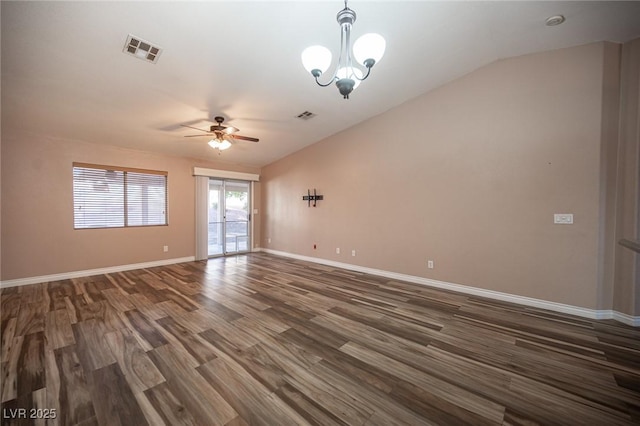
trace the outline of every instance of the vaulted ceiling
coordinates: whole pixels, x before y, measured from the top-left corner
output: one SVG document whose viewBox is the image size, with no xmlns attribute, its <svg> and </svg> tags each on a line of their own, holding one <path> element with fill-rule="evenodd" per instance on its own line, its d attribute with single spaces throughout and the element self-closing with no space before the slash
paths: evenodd
<svg viewBox="0 0 640 426">
<path fill-rule="evenodd" d="M 640 2 L 511 2 L 351 1 L 348 6 L 358 13 L 352 36 L 376 31 L 385 37 L 388 46 L 384 58 L 373 68 L 372 75 L 345 101 L 335 87 L 319 88 L 301 65 L 300 54 L 305 47 L 316 43 L 330 47 L 336 60 L 339 47 L 339 28 L 334 16 L 345 5 L 339 1 L 317 1 L 105 2 L 1 2 L 2 79 L 2 131 L 4 136 L 63 138 L 260 167 L 391 108 L 498 59 L 605 40 L 623 42 L 640 36 Z M 207 146 L 208 138 L 184 138 L 195 132 L 180 125 L 208 128 L 215 115 L 223 115 L 241 134 L 261 138 L 258 144 L 240 141 L 220 155 Z M 156 64 L 149 63 L 122 53 L 129 33 L 163 48 Z M 545 27 L 545 18 L 558 14 L 566 16 L 566 23 L 556 27 Z M 306 110 L 317 114 L 306 122 L 295 117 Z"/>
</svg>

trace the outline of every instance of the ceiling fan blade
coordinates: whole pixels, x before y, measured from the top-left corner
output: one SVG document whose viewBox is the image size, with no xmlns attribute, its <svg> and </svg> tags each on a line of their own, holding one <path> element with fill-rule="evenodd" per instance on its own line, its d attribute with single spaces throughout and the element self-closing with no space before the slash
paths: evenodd
<svg viewBox="0 0 640 426">
<path fill-rule="evenodd" d="M 256 138 L 255 138 L 232 134 L 228 136 L 234 139 L 236 139 L 248 141 L 253 142 L 257 142 L 260 140 Z"/>
<path fill-rule="evenodd" d="M 186 135 L 183 137 L 213 137 L 216 135 L 208 134 L 204 134 L 200 135 Z"/>
<path fill-rule="evenodd" d="M 196 130 L 204 132 L 210 132 L 207 130 L 205 130 L 191 126 L 187 125 L 181 124 L 182 127 L 190 128 Z"/>
</svg>

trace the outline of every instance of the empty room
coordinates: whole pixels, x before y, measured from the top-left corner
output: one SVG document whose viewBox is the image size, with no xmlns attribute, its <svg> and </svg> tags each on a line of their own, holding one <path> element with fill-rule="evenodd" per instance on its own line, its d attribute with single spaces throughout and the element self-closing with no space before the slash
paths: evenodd
<svg viewBox="0 0 640 426">
<path fill-rule="evenodd" d="M 0 197 L 1 425 L 640 425 L 640 2 L 616 1 L 322 1 L 1 1 L 1 88 Z"/>
</svg>

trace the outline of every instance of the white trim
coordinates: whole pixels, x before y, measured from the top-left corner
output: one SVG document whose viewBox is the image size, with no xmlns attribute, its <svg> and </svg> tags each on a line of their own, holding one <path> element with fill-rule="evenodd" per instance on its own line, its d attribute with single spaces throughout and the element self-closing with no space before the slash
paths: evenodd
<svg viewBox="0 0 640 426">
<path fill-rule="evenodd" d="M 209 184 L 209 178 L 204 176 L 195 176 L 195 259 L 200 260 L 208 259 L 208 206 Z"/>
<path fill-rule="evenodd" d="M 0 288 L 12 287 L 47 282 L 105 274 L 125 271 L 138 269 L 142 269 L 179 263 L 190 262 L 195 260 L 194 255 L 189 257 L 177 258 L 133 264 L 124 265 L 80 271 L 75 271 L 64 273 L 8 280 L 0 281 Z"/>
<path fill-rule="evenodd" d="M 640 316 L 633 316 L 610 310 L 597 310 L 511 294 L 430 279 L 422 277 L 404 274 L 323 259 L 263 248 L 256 248 L 254 252 L 262 252 L 325 265 L 390 278 L 447 290 L 509 302 L 517 304 L 559 312 L 597 320 L 604 319 L 613 319 L 631 326 L 640 326 Z"/>
<path fill-rule="evenodd" d="M 256 208 L 254 204 L 255 202 L 254 191 L 255 193 L 255 185 L 254 181 L 250 181 L 250 198 L 249 207 L 250 227 L 249 236 L 250 234 L 249 243 L 249 251 L 252 251 L 255 243 L 255 226 L 256 218 L 254 213 Z"/>
<path fill-rule="evenodd" d="M 640 327 L 640 316 L 634 316 L 611 310 L 595 310 L 532 298 L 493 291 L 419 277 L 323 259 L 258 247 L 255 247 L 250 252 L 262 252 L 296 259 L 385 277 L 448 290 L 515 303 L 598 320 L 605 319 L 612 319 L 631 326 Z M 4 288 L 83 277 L 147 268 L 194 261 L 194 256 L 170 259 L 87 270 L 9 280 L 0 281 L 0 288 Z"/>
<path fill-rule="evenodd" d="M 257 174 L 238 172 L 222 170 L 210 169 L 206 168 L 194 167 L 193 172 L 193 176 L 203 176 L 217 178 L 234 179 L 238 180 L 253 181 L 259 181 L 260 176 Z"/>
<path fill-rule="evenodd" d="M 640 316 L 633 316 L 623 313 L 615 311 L 611 311 L 612 313 L 612 319 L 634 327 L 640 327 Z"/>
</svg>

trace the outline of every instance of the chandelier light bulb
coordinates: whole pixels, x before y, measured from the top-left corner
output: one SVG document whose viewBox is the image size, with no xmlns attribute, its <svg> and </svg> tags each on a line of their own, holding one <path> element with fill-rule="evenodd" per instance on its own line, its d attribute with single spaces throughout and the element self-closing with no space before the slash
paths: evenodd
<svg viewBox="0 0 640 426">
<path fill-rule="evenodd" d="M 313 70 L 319 70 L 322 74 L 328 69 L 331 63 L 332 57 L 330 50 L 323 46 L 315 45 L 307 48 L 303 51 L 301 56 L 304 68 L 309 72 L 313 74 Z"/>
<path fill-rule="evenodd" d="M 374 33 L 367 33 L 357 39 L 353 46 L 353 53 L 357 62 L 365 66 L 370 67 L 374 64 L 380 61 L 384 54 L 386 46 L 385 40 L 381 35 Z M 373 63 L 367 61 L 373 59 Z"/>
</svg>

